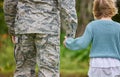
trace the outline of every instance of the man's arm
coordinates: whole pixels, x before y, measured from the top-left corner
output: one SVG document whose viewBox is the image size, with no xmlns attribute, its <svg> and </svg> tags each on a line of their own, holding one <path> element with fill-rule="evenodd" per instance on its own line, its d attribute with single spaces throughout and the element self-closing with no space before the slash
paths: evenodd
<svg viewBox="0 0 120 77">
<path fill-rule="evenodd" d="M 61 16 L 61 24 L 63 28 L 63 30 L 64 28 L 66 32 L 66 36 L 70 37 L 74 37 L 76 32 L 77 26 L 77 15 L 75 7 L 75 0 L 60 0 L 62 1 L 58 0 L 60 5 L 60 10 L 61 14 L 60 12 Z"/>
<path fill-rule="evenodd" d="M 5 18 L 6 24 L 7 22 L 8 30 L 10 35 L 14 35 L 14 25 L 16 14 L 17 10 L 16 12 L 16 8 L 18 1 L 19 0 L 4 0 L 4 5 L 3 6 Z"/>
</svg>

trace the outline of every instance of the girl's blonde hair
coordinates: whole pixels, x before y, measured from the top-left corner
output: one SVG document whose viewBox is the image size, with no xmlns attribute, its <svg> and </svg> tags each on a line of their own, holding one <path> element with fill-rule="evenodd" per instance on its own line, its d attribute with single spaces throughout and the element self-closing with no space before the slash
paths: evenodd
<svg viewBox="0 0 120 77">
<path fill-rule="evenodd" d="M 115 1 L 111 0 L 94 0 L 93 7 L 93 14 L 96 19 L 101 19 L 103 17 L 110 17 L 114 16 L 117 12 L 117 10 L 116 6 Z"/>
</svg>

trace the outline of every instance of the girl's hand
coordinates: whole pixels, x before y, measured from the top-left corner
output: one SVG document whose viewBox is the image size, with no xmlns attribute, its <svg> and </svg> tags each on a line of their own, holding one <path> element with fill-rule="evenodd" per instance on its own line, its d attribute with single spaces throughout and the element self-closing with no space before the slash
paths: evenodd
<svg viewBox="0 0 120 77">
<path fill-rule="evenodd" d="M 63 43 L 64 47 L 66 47 L 65 44 L 65 42 L 67 38 L 65 35 Z"/>
<path fill-rule="evenodd" d="M 11 39 L 14 44 L 15 44 L 15 36 L 11 36 Z"/>
</svg>

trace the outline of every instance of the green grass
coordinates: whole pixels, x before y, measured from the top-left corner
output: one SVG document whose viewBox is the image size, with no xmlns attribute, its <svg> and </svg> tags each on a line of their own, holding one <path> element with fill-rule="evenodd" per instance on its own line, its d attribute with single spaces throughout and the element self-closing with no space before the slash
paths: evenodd
<svg viewBox="0 0 120 77">
<path fill-rule="evenodd" d="M 88 63 L 89 65 L 87 58 L 89 57 L 85 57 L 86 59 L 83 58 L 83 54 L 81 54 L 85 51 L 71 51 L 67 49 L 62 46 L 61 47 L 61 55 L 60 64 L 61 72 L 69 73 L 67 72 L 71 73 L 75 72 L 79 73 L 78 72 L 83 74 L 87 74 L 88 68 Z"/>
<path fill-rule="evenodd" d="M 1 46 L 0 47 L 0 72 L 9 72 L 13 71 L 13 70 L 15 67 L 14 57 L 13 46 L 11 42 L 9 36 L 8 38 L 7 34 L 3 35 L 0 36 L 1 37 L 0 42 Z"/>
</svg>

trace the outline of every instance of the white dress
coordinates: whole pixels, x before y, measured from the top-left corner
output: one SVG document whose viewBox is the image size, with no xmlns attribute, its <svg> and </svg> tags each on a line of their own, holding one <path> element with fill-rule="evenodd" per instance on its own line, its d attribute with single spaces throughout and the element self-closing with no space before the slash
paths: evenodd
<svg viewBox="0 0 120 77">
<path fill-rule="evenodd" d="M 120 60 L 113 58 L 91 58 L 90 61 L 90 66 L 88 74 L 89 77 L 120 77 Z"/>
</svg>

